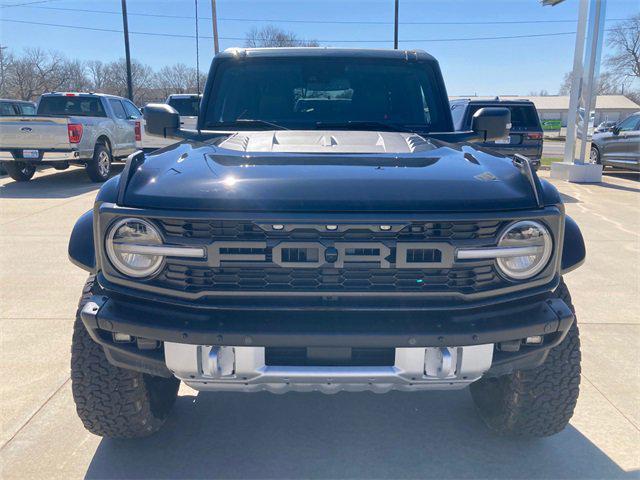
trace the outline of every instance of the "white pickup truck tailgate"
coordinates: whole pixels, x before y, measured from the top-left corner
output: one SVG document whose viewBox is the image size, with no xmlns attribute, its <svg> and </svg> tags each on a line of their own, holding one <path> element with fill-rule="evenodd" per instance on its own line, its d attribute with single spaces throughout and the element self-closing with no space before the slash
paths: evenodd
<svg viewBox="0 0 640 480">
<path fill-rule="evenodd" d="M 0 150 L 19 149 L 25 149 L 68 150 L 72 148 L 69 142 L 67 123 L 67 118 L 41 116 L 25 116 L 11 117 L 7 116 L 3 117 L 0 116 Z"/>
</svg>

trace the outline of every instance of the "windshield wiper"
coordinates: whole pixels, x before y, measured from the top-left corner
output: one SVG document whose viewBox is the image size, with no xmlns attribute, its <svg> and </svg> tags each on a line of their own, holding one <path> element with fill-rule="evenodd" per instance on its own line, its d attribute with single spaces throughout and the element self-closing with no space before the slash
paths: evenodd
<svg viewBox="0 0 640 480">
<path fill-rule="evenodd" d="M 357 121 L 335 122 L 325 122 L 321 121 L 315 123 L 317 129 L 324 128 L 322 129 L 343 128 L 351 128 L 355 129 L 360 128 L 364 128 L 378 130 L 382 130 L 398 132 L 413 132 L 399 124 L 393 124 L 375 121 Z"/>
<path fill-rule="evenodd" d="M 207 124 L 207 128 L 231 128 L 240 126 L 247 127 L 254 127 L 259 126 L 266 127 L 270 127 L 277 130 L 289 130 L 288 128 L 268 121 L 257 119 L 237 119 L 233 121 L 222 122 L 212 123 Z"/>
</svg>

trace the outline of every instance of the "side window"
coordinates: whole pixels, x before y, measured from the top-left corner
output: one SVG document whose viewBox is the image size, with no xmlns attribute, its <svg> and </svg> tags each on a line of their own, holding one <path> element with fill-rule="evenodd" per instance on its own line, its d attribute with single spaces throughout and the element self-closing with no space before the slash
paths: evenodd
<svg viewBox="0 0 640 480">
<path fill-rule="evenodd" d="M 136 106 L 132 103 L 128 101 L 124 100 L 122 102 L 128 118 L 139 118 L 142 116 L 140 112 Z"/>
<path fill-rule="evenodd" d="M 461 104 L 454 104 L 450 105 L 452 118 L 455 130 L 462 130 L 462 123 L 464 115 L 465 110 L 465 106 Z"/>
<path fill-rule="evenodd" d="M 21 106 L 22 114 L 27 115 L 35 115 L 36 111 L 36 107 L 34 105 L 28 104 L 21 104 Z"/>
<path fill-rule="evenodd" d="M 114 99 L 109 99 L 109 102 L 112 109 L 116 118 L 121 119 L 127 119 L 127 115 L 124 109 L 120 100 Z"/>
<path fill-rule="evenodd" d="M 0 103 L 0 115 L 7 116 L 15 116 L 16 112 L 13 105 L 10 103 L 9 103 L 4 102 Z"/>
<path fill-rule="evenodd" d="M 638 129 L 638 124 L 640 121 L 640 116 L 639 116 L 634 115 L 627 118 L 618 125 L 618 129 L 621 131 L 632 131 Z"/>
</svg>

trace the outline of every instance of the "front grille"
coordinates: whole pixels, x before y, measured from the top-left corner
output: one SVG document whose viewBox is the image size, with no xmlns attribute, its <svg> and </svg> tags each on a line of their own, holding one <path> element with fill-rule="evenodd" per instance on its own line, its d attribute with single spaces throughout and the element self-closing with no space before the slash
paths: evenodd
<svg viewBox="0 0 640 480">
<path fill-rule="evenodd" d="M 256 241 L 272 239 L 277 240 L 294 240 L 317 241 L 328 240 L 341 241 L 393 240 L 402 241 L 451 240 L 466 240 L 494 238 L 502 225 L 501 221 L 459 222 L 412 222 L 398 232 L 391 232 L 377 231 L 366 228 L 352 228 L 346 231 L 329 231 L 312 228 L 297 228 L 293 231 L 268 231 L 263 229 L 255 223 L 248 221 L 220 220 L 203 221 L 199 220 L 163 219 L 161 223 L 166 235 L 194 239 L 221 240 Z"/>
<path fill-rule="evenodd" d="M 357 291 L 402 292 L 452 292 L 469 293 L 490 288 L 499 282 L 499 278 L 494 269 L 492 261 L 486 261 L 481 265 L 448 269 L 430 269 L 324 268 L 294 269 L 275 267 L 234 267 L 214 268 L 181 265 L 170 260 L 158 280 L 163 286 L 187 292 L 221 291 L 302 291 L 353 292 Z"/>
<path fill-rule="evenodd" d="M 218 241 L 218 252 L 215 256 L 210 249 L 207 261 L 167 257 L 164 270 L 149 282 L 153 285 L 186 293 L 253 292 L 285 293 L 290 292 L 374 292 L 417 293 L 426 292 L 467 294 L 497 288 L 504 282 L 495 269 L 494 261 L 454 262 L 452 255 L 456 242 L 493 244 L 503 224 L 499 221 L 465 222 L 404 222 L 392 231 L 383 231 L 378 227 L 384 222 L 367 225 L 352 225 L 332 231 L 325 230 L 324 225 L 289 225 L 281 230 L 274 230 L 250 221 L 161 219 L 160 223 L 169 242 L 208 245 Z M 338 255 L 336 248 L 342 242 L 355 242 L 343 249 L 344 264 L 332 265 Z"/>
</svg>

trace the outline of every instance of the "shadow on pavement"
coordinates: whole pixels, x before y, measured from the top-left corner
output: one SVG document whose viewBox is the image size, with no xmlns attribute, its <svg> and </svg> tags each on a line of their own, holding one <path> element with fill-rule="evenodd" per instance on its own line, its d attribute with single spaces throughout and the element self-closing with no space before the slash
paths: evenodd
<svg viewBox="0 0 640 480">
<path fill-rule="evenodd" d="M 562 198 L 563 203 L 579 203 L 581 202 L 577 199 L 571 196 L 560 192 L 561 200 Z"/>
<path fill-rule="evenodd" d="M 85 172 L 83 168 L 72 168 L 62 171 L 56 171 L 52 169 L 37 172 L 35 177 L 27 182 L 16 182 L 8 177 L 1 177 L 7 180 L 6 184 L 0 185 L 0 198 L 69 198 L 99 189 L 102 184 L 91 182 Z M 122 170 L 125 165 L 121 163 L 112 165 L 113 175 L 118 175 Z"/>
<path fill-rule="evenodd" d="M 331 396 L 313 393 L 269 394 L 211 393 L 179 397 L 174 413 L 160 433 L 148 439 L 125 441 L 102 440 L 86 473 L 87 478 L 408 478 L 637 478 L 637 472 L 625 472 L 577 430 L 572 427 L 553 437 L 536 440 L 518 440 L 498 438 L 487 431 L 475 414 L 468 390 L 444 392 L 407 393 L 395 392 L 384 395 L 369 393 L 342 393 Z"/>
<path fill-rule="evenodd" d="M 603 176 L 618 178 L 640 182 L 640 172 L 622 170 L 618 170 L 604 169 L 603 172 Z"/>
<path fill-rule="evenodd" d="M 611 189 L 624 191 L 637 193 L 640 192 L 640 188 L 624 186 L 622 185 L 610 183 L 609 183 L 605 181 L 595 185 L 606 188 Z"/>
</svg>

